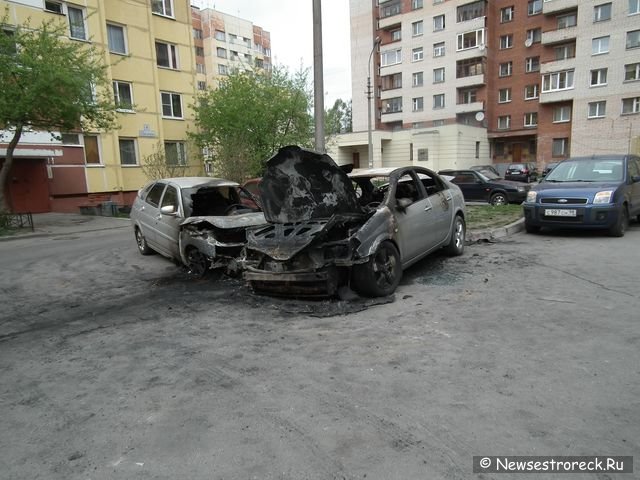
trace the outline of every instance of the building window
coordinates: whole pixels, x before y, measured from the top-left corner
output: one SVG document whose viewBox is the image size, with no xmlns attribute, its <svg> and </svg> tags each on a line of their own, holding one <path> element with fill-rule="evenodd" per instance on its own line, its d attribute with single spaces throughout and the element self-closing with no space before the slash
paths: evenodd
<svg viewBox="0 0 640 480">
<path fill-rule="evenodd" d="M 574 88 L 574 69 L 565 71 L 547 74 L 543 76 L 543 84 L 542 89 L 543 93 L 548 92 L 571 89 Z"/>
<path fill-rule="evenodd" d="M 64 145 L 68 145 L 81 146 L 80 139 L 80 135 L 76 133 L 61 133 L 61 143 Z"/>
<path fill-rule="evenodd" d="M 201 57 L 205 57 L 204 48 L 199 46 L 195 46 L 195 55 Z"/>
<path fill-rule="evenodd" d="M 193 35 L 194 39 L 203 39 L 203 31 L 200 29 L 193 28 Z"/>
<path fill-rule="evenodd" d="M 534 43 L 540 43 L 542 38 L 542 32 L 541 28 L 534 28 L 536 29 L 531 29 L 526 32 L 527 41 L 533 44 Z"/>
<path fill-rule="evenodd" d="M 441 83 L 445 81 L 445 69 L 446 68 L 442 67 L 441 68 L 437 68 L 433 70 L 433 83 Z"/>
<path fill-rule="evenodd" d="M 640 30 L 637 30 L 633 31 L 627 32 L 626 37 L 626 49 L 631 49 L 640 47 Z"/>
<path fill-rule="evenodd" d="M 510 119 L 511 119 L 510 115 L 506 115 L 504 116 L 499 116 L 498 119 L 498 124 L 497 128 L 500 130 L 506 130 L 510 128 Z"/>
<path fill-rule="evenodd" d="M 458 98 L 458 104 L 469 104 L 477 102 L 477 89 L 464 89 L 459 91 Z"/>
<path fill-rule="evenodd" d="M 415 36 L 423 35 L 423 21 L 412 22 L 412 35 Z"/>
<path fill-rule="evenodd" d="M 391 30 L 391 41 L 393 42 L 402 40 L 401 39 L 401 29 Z"/>
<path fill-rule="evenodd" d="M 424 59 L 423 47 L 419 47 L 412 49 L 412 62 L 420 61 Z"/>
<path fill-rule="evenodd" d="M 525 86 L 525 90 L 524 97 L 525 100 L 530 100 L 537 99 L 539 96 L 539 85 L 537 84 L 531 84 L 533 85 L 529 85 Z"/>
<path fill-rule="evenodd" d="M 435 94 L 437 95 L 433 95 L 433 109 L 443 109 L 445 106 L 445 95 L 443 94 Z"/>
<path fill-rule="evenodd" d="M 560 106 L 554 108 L 553 113 L 553 123 L 565 123 L 571 121 L 571 106 Z"/>
<path fill-rule="evenodd" d="M 609 42 L 610 36 L 603 36 L 605 37 L 600 37 L 592 39 L 592 55 L 596 55 L 608 53 L 609 49 Z"/>
<path fill-rule="evenodd" d="M 164 16 L 173 17 L 173 0 L 151 0 L 152 13 L 162 15 Z"/>
<path fill-rule="evenodd" d="M 457 7 L 457 22 L 462 22 L 485 16 L 485 0 L 480 0 Z"/>
<path fill-rule="evenodd" d="M 421 162 L 425 162 L 429 160 L 429 157 L 428 148 L 418 148 L 417 151 L 417 161 Z"/>
<path fill-rule="evenodd" d="M 156 53 L 157 59 L 157 66 L 167 68 L 174 69 L 178 69 L 178 62 L 177 47 L 176 45 L 159 42 L 155 42 Z"/>
<path fill-rule="evenodd" d="M 598 101 L 596 102 L 590 102 L 588 105 L 588 118 L 603 118 L 606 114 L 606 101 Z"/>
<path fill-rule="evenodd" d="M 440 43 L 435 43 L 433 46 L 433 57 L 441 57 L 445 55 L 445 43 L 443 42 L 438 42 Z"/>
<path fill-rule="evenodd" d="M 131 139 L 119 138 L 119 143 L 120 161 L 121 165 L 137 165 L 136 151 L 135 140 Z"/>
<path fill-rule="evenodd" d="M 538 122 L 538 116 L 537 112 L 532 112 L 528 113 L 525 113 L 524 118 L 524 127 L 528 128 L 532 128 L 537 126 Z"/>
<path fill-rule="evenodd" d="M 575 50 L 576 48 L 574 43 L 568 44 L 555 47 L 554 46 L 555 60 L 565 60 L 571 58 L 575 58 Z"/>
<path fill-rule="evenodd" d="M 423 8 L 423 0 L 412 0 L 412 10 Z"/>
<path fill-rule="evenodd" d="M 506 77 L 512 75 L 512 62 L 510 61 L 508 62 L 500 63 L 499 66 L 499 76 L 502 77 Z"/>
<path fill-rule="evenodd" d="M 70 38 L 81 40 L 87 40 L 87 32 L 86 28 L 84 10 L 80 8 L 73 7 L 68 4 L 67 11 L 70 30 Z"/>
<path fill-rule="evenodd" d="M 168 165 L 175 166 L 182 166 L 186 165 L 186 146 L 185 142 L 171 141 L 165 141 L 164 144 L 166 161 Z"/>
<path fill-rule="evenodd" d="M 640 14 L 640 0 L 630 0 L 628 1 L 629 11 L 629 15 L 638 14 Z"/>
<path fill-rule="evenodd" d="M 540 61 L 538 56 L 534 57 L 530 57 L 526 58 L 525 63 L 525 72 L 527 73 L 536 72 L 540 70 Z"/>
<path fill-rule="evenodd" d="M 513 34 L 510 34 L 506 35 L 500 36 L 500 49 L 508 49 L 513 47 Z"/>
<path fill-rule="evenodd" d="M 412 74 L 412 86 L 417 87 L 422 86 L 424 83 L 423 76 L 423 72 L 416 72 Z"/>
<path fill-rule="evenodd" d="M 591 76 L 590 85 L 591 87 L 598 86 L 602 86 L 607 84 L 607 68 L 600 68 L 602 69 L 591 70 Z"/>
<path fill-rule="evenodd" d="M 640 97 L 636 97 L 634 98 L 626 98 L 622 100 L 622 114 L 635 114 L 640 113 Z"/>
<path fill-rule="evenodd" d="M 412 108 L 414 112 L 417 111 L 422 111 L 424 108 L 424 104 L 423 97 L 417 97 L 412 99 Z"/>
<path fill-rule="evenodd" d="M 484 74 L 484 59 L 480 57 L 457 61 L 456 64 L 456 78 L 461 78 Z"/>
<path fill-rule="evenodd" d="M 514 17 L 514 6 L 510 6 L 508 7 L 502 8 L 500 11 L 500 17 L 501 23 L 507 23 L 513 21 Z"/>
<path fill-rule="evenodd" d="M 164 117 L 173 118 L 182 118 L 182 110 L 181 95 L 176 93 L 165 92 L 161 92 L 162 112 Z"/>
<path fill-rule="evenodd" d="M 390 113 L 395 113 L 402 112 L 402 97 L 397 97 L 384 100 L 383 103 L 382 114 Z"/>
<path fill-rule="evenodd" d="M 206 69 L 205 65 L 200 63 L 196 63 L 196 69 L 197 73 L 202 74 L 206 74 Z"/>
<path fill-rule="evenodd" d="M 401 6 L 400 2 L 397 2 L 392 4 L 384 6 L 381 6 L 380 10 L 380 14 L 381 18 L 384 18 L 400 14 L 401 12 Z"/>
<path fill-rule="evenodd" d="M 563 29 L 573 27 L 575 27 L 577 23 L 577 12 L 572 13 L 558 16 L 557 19 L 557 29 Z"/>
<path fill-rule="evenodd" d="M 119 110 L 133 111 L 132 87 L 131 83 L 119 81 L 113 81 L 112 83 L 114 95 L 114 100 L 115 104 Z"/>
<path fill-rule="evenodd" d="M 480 29 L 475 31 L 463 33 L 457 35 L 457 49 L 458 51 L 472 48 L 476 48 L 484 43 L 484 29 Z"/>
<path fill-rule="evenodd" d="M 552 157 L 568 157 L 568 138 L 555 138 L 552 142 Z"/>
<path fill-rule="evenodd" d="M 215 30 L 214 37 L 217 40 L 221 41 L 225 41 L 226 40 L 225 31 Z"/>
<path fill-rule="evenodd" d="M 401 63 L 402 61 L 401 49 L 394 50 L 390 50 L 383 52 L 381 52 L 380 57 L 380 61 L 382 67 Z"/>
<path fill-rule="evenodd" d="M 402 87 L 402 73 L 396 73 L 394 74 L 388 75 L 381 77 L 381 90 L 385 91 L 386 90 L 396 89 Z"/>
<path fill-rule="evenodd" d="M 542 12 L 542 0 L 529 0 L 528 3 L 528 15 L 536 15 Z"/>
<path fill-rule="evenodd" d="M 445 15 L 443 14 L 444 15 L 440 15 L 433 17 L 433 27 L 434 31 L 440 31 L 445 29 Z"/>
<path fill-rule="evenodd" d="M 99 148 L 98 137 L 97 135 L 89 135 L 85 134 L 83 137 L 84 150 L 85 158 L 85 163 L 88 165 L 100 165 L 101 163 Z"/>
<path fill-rule="evenodd" d="M 605 4 L 594 6 L 594 22 L 599 22 L 609 20 L 611 19 L 612 3 L 605 3 Z"/>
<path fill-rule="evenodd" d="M 203 91 L 205 91 L 207 87 L 206 85 L 206 81 L 197 81 L 197 86 L 198 90 Z"/>
<path fill-rule="evenodd" d="M 228 75 L 228 70 L 227 66 L 223 64 L 219 64 L 218 67 L 218 74 L 223 75 Z"/>
<path fill-rule="evenodd" d="M 44 5 L 46 11 L 55 13 L 59 14 L 63 14 L 63 7 L 61 2 L 57 1 L 46 1 L 45 0 Z"/>
<path fill-rule="evenodd" d="M 511 94 L 511 88 L 502 88 L 504 89 L 499 89 L 499 103 L 506 103 L 511 102 L 512 99 Z"/>
<path fill-rule="evenodd" d="M 640 80 L 640 63 L 636 63 L 630 64 L 625 65 L 625 76 L 624 81 L 635 81 Z"/>
<path fill-rule="evenodd" d="M 122 54 L 127 54 L 127 49 L 125 31 L 124 27 L 122 26 L 111 24 L 107 24 L 108 43 L 109 49 L 111 53 Z"/>
<path fill-rule="evenodd" d="M 226 49 L 219 47 L 217 47 L 216 52 L 218 58 L 227 58 L 227 53 Z"/>
</svg>

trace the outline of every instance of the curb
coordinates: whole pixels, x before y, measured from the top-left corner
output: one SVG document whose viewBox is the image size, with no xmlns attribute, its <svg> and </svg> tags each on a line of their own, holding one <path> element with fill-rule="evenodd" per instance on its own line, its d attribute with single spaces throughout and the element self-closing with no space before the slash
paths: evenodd
<svg viewBox="0 0 640 480">
<path fill-rule="evenodd" d="M 503 227 L 492 229 L 473 231 L 467 233 L 466 244 L 468 245 L 481 242 L 491 242 L 514 234 L 524 230 L 524 217 L 514 222 Z"/>
<path fill-rule="evenodd" d="M 99 227 L 79 230 L 67 231 L 47 231 L 24 233 L 18 233 L 8 236 L 0 236 L 0 242 L 25 239 L 72 235 L 82 234 L 84 233 L 102 231 L 125 228 L 129 228 L 131 224 L 127 223 L 126 225 L 116 225 L 105 227 Z M 129 223 L 129 218 L 125 220 Z"/>
</svg>

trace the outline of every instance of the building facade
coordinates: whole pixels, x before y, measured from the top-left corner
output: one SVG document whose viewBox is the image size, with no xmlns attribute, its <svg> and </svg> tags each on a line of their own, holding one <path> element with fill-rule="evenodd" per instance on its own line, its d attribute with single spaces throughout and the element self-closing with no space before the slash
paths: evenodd
<svg viewBox="0 0 640 480">
<path fill-rule="evenodd" d="M 340 136 L 329 151 L 341 161 L 362 165 L 369 149 L 365 138 L 369 130 L 367 84 L 371 78 L 373 165 L 380 166 L 395 164 L 400 157 L 404 163 L 419 163 L 435 170 L 491 162 L 537 162 L 541 165 L 573 155 L 600 153 L 639 153 L 640 144 L 640 1 L 517 0 L 473 1 L 444 0 L 350 0 L 351 20 L 351 46 L 354 134 Z"/>
<path fill-rule="evenodd" d="M 188 151 L 187 132 L 194 127 L 192 107 L 196 91 L 194 43 L 189 0 L 130 1 L 126 0 L 79 0 L 72 2 L 60 0 L 1 0 L 0 9 L 7 9 L 11 23 L 21 24 L 28 20 L 35 28 L 44 20 L 58 20 L 63 23 L 72 42 L 91 42 L 104 55 L 116 103 L 119 107 L 119 129 L 112 132 L 55 132 L 59 140 L 41 132 L 27 132 L 17 148 L 9 186 L 9 199 L 14 212 L 78 212 L 79 207 L 101 204 L 131 205 L 137 191 L 148 179 L 140 166 L 145 158 L 160 150 L 166 155 L 167 161 L 176 164 L 192 163 L 192 174 L 201 172 L 200 156 Z M 0 143 L 0 162 L 7 145 Z"/>
</svg>

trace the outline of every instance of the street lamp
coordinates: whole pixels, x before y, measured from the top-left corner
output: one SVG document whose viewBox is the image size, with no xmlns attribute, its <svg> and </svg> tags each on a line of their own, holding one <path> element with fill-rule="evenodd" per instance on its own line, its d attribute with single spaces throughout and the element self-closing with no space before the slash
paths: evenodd
<svg viewBox="0 0 640 480">
<path fill-rule="evenodd" d="M 366 90 L 368 102 L 368 167 L 373 169 L 373 152 L 372 129 L 372 115 L 371 111 L 372 109 L 371 102 L 373 95 L 371 81 L 371 63 L 373 54 L 376 48 L 381 41 L 380 37 L 376 37 L 374 41 L 372 49 L 369 56 L 368 65 L 367 90 Z"/>
</svg>

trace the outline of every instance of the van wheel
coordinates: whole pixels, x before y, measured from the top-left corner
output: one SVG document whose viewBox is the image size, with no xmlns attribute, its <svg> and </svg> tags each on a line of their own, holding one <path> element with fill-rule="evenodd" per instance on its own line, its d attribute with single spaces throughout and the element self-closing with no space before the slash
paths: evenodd
<svg viewBox="0 0 640 480">
<path fill-rule="evenodd" d="M 359 293 L 366 296 L 375 297 L 380 297 L 389 295 L 393 293 L 399 284 L 402 274 L 399 251 L 389 240 L 381 243 L 376 252 L 372 255 L 366 263 L 353 266 L 353 287 Z"/>
<path fill-rule="evenodd" d="M 136 243 L 138 247 L 139 251 L 142 255 L 150 255 L 154 253 L 154 252 L 148 245 L 144 236 L 141 231 L 139 227 L 135 227 L 135 233 Z"/>
<path fill-rule="evenodd" d="M 623 237 L 628 227 L 629 221 L 629 214 L 626 205 L 623 205 L 621 211 L 619 212 L 618 219 L 614 225 L 609 229 L 608 234 L 614 237 Z"/>
</svg>

